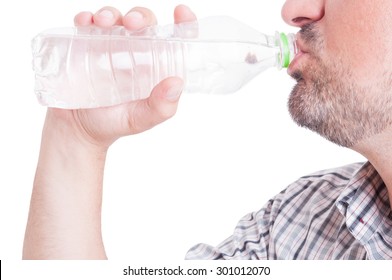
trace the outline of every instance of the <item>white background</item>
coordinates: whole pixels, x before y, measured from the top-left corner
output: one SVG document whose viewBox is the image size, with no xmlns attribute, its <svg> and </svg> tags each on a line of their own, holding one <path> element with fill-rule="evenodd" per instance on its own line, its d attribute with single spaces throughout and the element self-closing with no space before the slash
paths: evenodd
<svg viewBox="0 0 392 280">
<path fill-rule="evenodd" d="M 287 112 L 287 99 L 294 82 L 285 72 L 271 69 L 259 76 L 238 92 L 228 96 L 184 95 L 176 116 L 164 124 L 142 134 L 121 139 L 112 146 L 108 154 L 104 184 L 103 215 L 103 234 L 108 257 L 113 260 L 141 261 L 182 260 L 190 247 L 200 242 L 217 245 L 231 234 L 238 220 L 247 213 L 261 208 L 266 201 L 299 177 L 314 171 L 338 166 L 364 159 L 352 151 L 335 146 L 317 135 L 294 125 Z M 200 18 L 213 15 L 230 15 L 265 33 L 273 34 L 276 30 L 293 32 L 297 30 L 286 26 L 279 15 L 283 0 L 267 1 L 254 0 L 228 1 L 173 0 L 153 1 L 96 0 L 92 1 L 48 0 L 22 1 L 8 1 L 1 14 L 0 69 L 1 73 L 0 130 L 0 259 L 20 261 L 31 190 L 39 151 L 41 132 L 46 109 L 38 104 L 33 93 L 34 77 L 31 66 L 30 42 L 33 36 L 46 28 L 72 25 L 74 15 L 81 10 L 95 11 L 106 4 L 118 7 L 124 14 L 135 5 L 151 7 L 156 13 L 160 24 L 172 23 L 172 12 L 175 5 L 181 3 L 189 5 Z"/>
</svg>

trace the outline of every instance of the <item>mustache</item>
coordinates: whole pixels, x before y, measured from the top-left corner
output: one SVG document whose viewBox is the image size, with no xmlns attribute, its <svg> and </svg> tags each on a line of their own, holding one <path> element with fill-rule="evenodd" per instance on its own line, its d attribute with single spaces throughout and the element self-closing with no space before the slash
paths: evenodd
<svg viewBox="0 0 392 280">
<path fill-rule="evenodd" d="M 300 31 L 298 33 L 302 41 L 307 45 L 313 49 L 314 48 L 318 45 L 319 45 L 321 40 L 321 36 L 317 26 L 315 22 L 312 22 L 301 27 Z"/>
</svg>

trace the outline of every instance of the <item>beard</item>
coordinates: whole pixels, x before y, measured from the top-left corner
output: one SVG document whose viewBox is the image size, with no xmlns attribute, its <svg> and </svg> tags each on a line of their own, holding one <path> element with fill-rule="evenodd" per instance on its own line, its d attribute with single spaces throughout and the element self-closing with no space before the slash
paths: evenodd
<svg viewBox="0 0 392 280">
<path fill-rule="evenodd" d="M 352 71 L 346 63 L 341 62 L 338 57 L 326 60 L 315 54 L 323 50 L 324 43 L 317 31 L 313 23 L 303 27 L 300 32 L 301 39 L 313 50 L 306 68 L 295 71 L 291 74 L 297 81 L 289 97 L 288 106 L 291 117 L 299 126 L 308 128 L 334 143 L 344 147 L 351 147 L 363 140 L 381 132 L 392 124 L 392 100 L 390 92 L 392 85 L 391 73 L 386 73 L 380 81 L 376 81 L 370 86 L 360 86 L 355 82 Z"/>
</svg>

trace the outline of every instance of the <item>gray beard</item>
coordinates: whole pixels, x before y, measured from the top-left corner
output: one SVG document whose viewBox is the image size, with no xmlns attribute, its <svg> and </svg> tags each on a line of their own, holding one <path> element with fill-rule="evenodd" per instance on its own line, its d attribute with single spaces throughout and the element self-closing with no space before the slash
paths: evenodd
<svg viewBox="0 0 392 280">
<path fill-rule="evenodd" d="M 312 78 L 306 81 L 302 79 L 302 74 L 298 72 L 292 76 L 297 79 L 297 83 L 293 89 L 289 98 L 288 105 L 290 114 L 293 119 L 299 126 L 307 128 L 317 133 L 336 144 L 345 147 L 351 147 L 363 140 L 379 133 L 392 124 L 392 99 L 388 92 L 378 88 L 366 89 L 350 83 L 352 81 L 350 72 L 342 73 L 342 68 L 338 66 L 330 68 L 324 67 L 319 61 L 317 69 L 312 71 Z M 389 88 L 391 88 L 391 83 L 387 82 Z"/>
<path fill-rule="evenodd" d="M 291 117 L 299 126 L 308 128 L 340 146 L 350 147 L 367 138 L 379 133 L 392 124 L 392 78 L 392 73 L 387 73 L 368 88 L 361 87 L 355 84 L 350 66 L 345 65 L 337 58 L 332 61 L 323 61 L 317 54 L 321 53 L 325 45 L 322 38 L 319 34 L 316 25 L 312 23 L 303 27 L 300 32 L 301 39 L 313 50 L 309 58 L 309 64 L 306 69 L 299 70 L 292 74 L 297 83 L 293 89 L 289 98 L 288 107 Z"/>
</svg>

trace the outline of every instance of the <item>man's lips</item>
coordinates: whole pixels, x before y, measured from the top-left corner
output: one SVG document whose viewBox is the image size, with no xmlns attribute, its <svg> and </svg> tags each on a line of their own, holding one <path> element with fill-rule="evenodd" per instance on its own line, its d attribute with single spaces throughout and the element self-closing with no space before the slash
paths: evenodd
<svg viewBox="0 0 392 280">
<path fill-rule="evenodd" d="M 301 60 L 302 61 L 307 56 L 308 52 L 306 48 L 306 47 L 297 34 L 297 38 L 296 42 L 297 48 L 297 52 L 294 58 L 291 62 L 287 70 L 289 75 L 292 75 L 298 68 Z"/>
<path fill-rule="evenodd" d="M 287 71 L 288 71 L 289 76 L 290 75 L 298 69 L 298 65 L 302 59 L 302 58 L 306 53 L 301 52 L 303 51 L 298 51 L 294 58 L 290 64 Z"/>
</svg>

